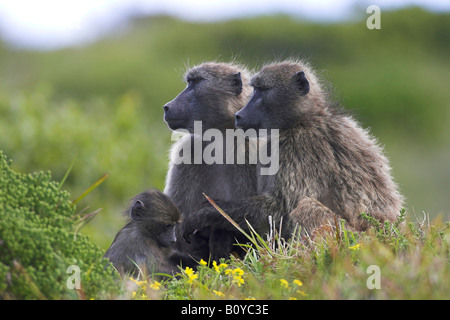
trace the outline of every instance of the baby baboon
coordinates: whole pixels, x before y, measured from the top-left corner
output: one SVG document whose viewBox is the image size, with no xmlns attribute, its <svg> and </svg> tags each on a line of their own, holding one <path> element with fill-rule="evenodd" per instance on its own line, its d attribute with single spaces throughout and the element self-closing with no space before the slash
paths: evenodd
<svg viewBox="0 0 450 320">
<path fill-rule="evenodd" d="M 177 265 L 183 258 L 171 247 L 177 242 L 176 233 L 176 227 L 180 221 L 180 213 L 178 209 L 166 195 L 156 189 L 152 189 L 135 196 L 128 211 L 130 221 L 121 229 L 116 236 L 113 242 L 104 255 L 110 260 L 121 275 L 128 275 L 137 276 L 140 269 L 150 273 L 160 273 L 173 274 L 178 270 Z"/>
<path fill-rule="evenodd" d="M 245 152 L 249 142 L 243 146 L 233 146 L 234 150 L 226 150 L 226 141 L 219 141 L 223 144 L 222 154 L 224 158 L 222 163 L 208 163 L 202 158 L 198 158 L 209 145 L 217 140 L 206 141 L 201 137 L 207 129 L 216 129 L 222 133 L 221 137 L 226 137 L 225 130 L 234 128 L 234 114 L 248 102 L 252 91 L 249 73 L 245 68 L 234 64 L 211 62 L 206 62 L 192 68 L 187 71 L 185 75 L 187 86 L 177 97 L 164 106 L 164 120 L 172 130 L 184 129 L 189 132 L 174 144 L 171 150 L 169 169 L 166 180 L 166 186 L 164 191 L 180 209 L 184 219 L 201 208 L 205 201 L 203 192 L 214 199 L 231 200 L 237 200 L 256 195 L 256 164 L 251 165 L 247 162 L 242 164 L 227 164 L 225 157 L 228 152 L 233 152 L 235 159 L 239 153 Z M 225 244 L 230 245 L 229 241 L 222 241 L 222 237 L 228 237 L 228 233 L 212 232 L 208 229 L 196 235 L 190 245 L 180 241 L 176 246 L 182 246 L 181 250 L 197 257 L 207 258 L 210 252 L 216 251 L 215 247 Z M 175 160 L 186 150 L 190 152 L 187 163 L 179 163 Z M 200 134 L 194 129 L 194 121 L 201 121 L 201 129 Z M 209 240 L 209 252 L 208 245 L 203 239 Z"/>
<path fill-rule="evenodd" d="M 403 199 L 391 177 L 389 164 L 376 140 L 349 115 L 339 111 L 322 88 L 313 71 L 307 64 L 301 61 L 286 61 L 265 66 L 250 80 L 254 88 L 254 93 L 248 104 L 236 114 L 236 126 L 243 129 L 254 128 L 279 129 L 279 170 L 275 175 L 267 176 L 259 175 L 260 164 L 257 169 L 258 179 L 258 196 L 246 200 L 238 201 L 218 202 L 218 205 L 246 230 L 245 218 L 260 234 L 268 231 L 268 216 L 272 215 L 274 220 L 278 225 L 283 217 L 283 237 L 289 237 L 295 225 L 299 224 L 303 230 L 309 231 L 318 226 L 334 220 L 334 214 L 344 219 L 356 230 L 364 230 L 368 225 L 360 216 L 361 211 L 368 213 L 380 220 L 394 220 L 399 213 Z M 232 232 L 234 227 L 221 218 L 214 208 L 205 207 L 184 223 L 185 236 L 194 230 L 212 226 L 226 228 Z"/>
</svg>

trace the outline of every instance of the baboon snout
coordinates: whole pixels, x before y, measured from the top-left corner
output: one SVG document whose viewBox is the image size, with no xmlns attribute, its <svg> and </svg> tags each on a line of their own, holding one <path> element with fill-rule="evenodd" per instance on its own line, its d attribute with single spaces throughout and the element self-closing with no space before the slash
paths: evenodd
<svg viewBox="0 0 450 320">
<path fill-rule="evenodd" d="M 234 116 L 235 118 L 235 127 L 237 128 L 241 128 L 242 124 L 242 117 L 239 113 L 238 111 Z"/>
<path fill-rule="evenodd" d="M 170 109 L 169 108 L 168 104 L 164 105 L 163 108 L 164 112 L 166 112 Z"/>
</svg>

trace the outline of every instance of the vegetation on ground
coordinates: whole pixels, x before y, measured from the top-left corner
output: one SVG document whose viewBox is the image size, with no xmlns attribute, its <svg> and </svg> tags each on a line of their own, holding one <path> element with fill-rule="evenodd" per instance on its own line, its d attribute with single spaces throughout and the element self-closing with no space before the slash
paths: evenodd
<svg viewBox="0 0 450 320">
<path fill-rule="evenodd" d="M 225 299 L 229 300 L 268 299 L 306 300 L 315 299 L 450 299 L 448 290 L 450 230 L 450 224 L 437 221 L 431 225 L 426 219 L 415 222 L 403 223 L 407 213 L 402 210 L 396 223 L 381 223 L 368 215 L 362 214 L 373 226 L 366 232 L 351 232 L 343 219 L 333 226 L 325 226 L 315 231 L 312 235 L 298 236 L 286 241 L 277 237 L 277 229 L 273 230 L 272 237 L 265 239 L 253 232 L 252 239 L 253 245 L 240 245 L 248 251 L 245 258 L 241 260 L 231 256 L 230 260 L 212 261 L 200 260 L 197 270 L 188 267 L 182 268 L 177 276 L 162 281 L 154 277 L 142 275 L 139 279 L 124 279 L 131 284 L 123 297 L 134 299 Z"/>
<path fill-rule="evenodd" d="M 450 14 L 434 14 L 415 7 L 393 12 L 382 11 L 382 30 L 367 30 L 363 9 L 359 20 L 329 24 L 314 23 L 287 16 L 267 16 L 210 23 L 192 23 L 168 17 L 150 17 L 135 19 L 125 28 L 95 43 L 52 51 L 33 51 L 14 48 L 0 42 L 0 148 L 4 153 L 0 162 L 0 298 L 89 298 L 227 299 L 264 298 L 271 299 L 382 298 L 448 299 L 448 257 L 449 237 L 447 220 L 450 208 L 448 189 L 450 182 L 450 107 L 450 66 L 447 61 L 450 50 Z M 332 84 L 337 97 L 384 145 L 393 168 L 393 175 L 407 199 L 406 222 L 386 225 L 373 221 L 373 228 L 365 233 L 353 233 L 340 221 L 307 237 L 298 236 L 286 242 L 273 235 L 270 239 L 258 239 L 243 260 L 211 261 L 200 262 L 197 270 L 182 268 L 178 277 L 162 280 L 142 278 L 138 284 L 120 280 L 101 257 L 124 222 L 121 214 L 131 197 L 150 187 L 164 188 L 171 133 L 162 120 L 162 106 L 176 96 L 184 87 L 182 75 L 187 67 L 208 60 L 236 61 L 257 70 L 263 63 L 286 57 L 305 58 Z M 69 265 L 80 265 L 82 289 L 73 291 L 66 286 Z M 368 289 L 367 284 L 369 266 L 379 266 L 382 289 Z"/>
</svg>

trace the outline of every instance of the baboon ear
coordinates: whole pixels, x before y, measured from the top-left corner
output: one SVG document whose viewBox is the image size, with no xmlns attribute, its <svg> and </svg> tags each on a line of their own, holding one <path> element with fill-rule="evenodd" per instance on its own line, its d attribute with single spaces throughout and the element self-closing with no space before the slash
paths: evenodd
<svg viewBox="0 0 450 320">
<path fill-rule="evenodd" d="M 242 82 L 241 73 L 239 72 L 232 75 L 232 80 L 233 92 L 237 95 L 238 95 L 242 93 L 243 86 Z"/>
<path fill-rule="evenodd" d="M 310 88 L 309 82 L 306 77 L 304 72 L 302 71 L 298 71 L 294 76 L 296 83 L 297 84 L 299 89 L 302 96 L 307 94 L 309 92 Z"/>
<path fill-rule="evenodd" d="M 139 221 L 143 219 L 144 209 L 145 208 L 143 202 L 140 200 L 136 200 L 133 204 L 130 210 L 130 215 L 131 219 L 135 221 Z"/>
</svg>

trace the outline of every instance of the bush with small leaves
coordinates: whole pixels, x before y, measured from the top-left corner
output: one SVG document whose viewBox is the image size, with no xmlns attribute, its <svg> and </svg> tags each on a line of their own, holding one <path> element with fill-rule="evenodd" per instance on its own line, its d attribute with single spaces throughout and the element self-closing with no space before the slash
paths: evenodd
<svg viewBox="0 0 450 320">
<path fill-rule="evenodd" d="M 60 190 L 60 184 L 51 180 L 51 173 L 42 173 L 26 174 L 18 173 L 10 168 L 11 163 L 0 150 L 0 298 L 7 299 L 25 299 L 106 298 L 117 293 L 119 287 L 117 275 L 103 256 L 103 251 L 90 242 L 89 238 L 74 231 L 74 220 L 75 207 L 69 199 L 70 195 L 67 191 Z M 67 268 L 73 264 L 79 267 L 79 289 L 74 289 L 67 283 L 72 273 L 67 273 Z"/>
</svg>

